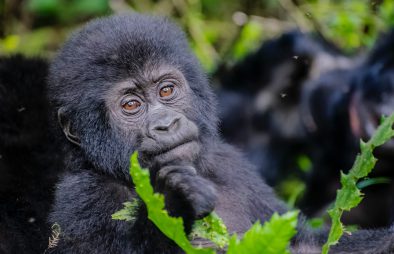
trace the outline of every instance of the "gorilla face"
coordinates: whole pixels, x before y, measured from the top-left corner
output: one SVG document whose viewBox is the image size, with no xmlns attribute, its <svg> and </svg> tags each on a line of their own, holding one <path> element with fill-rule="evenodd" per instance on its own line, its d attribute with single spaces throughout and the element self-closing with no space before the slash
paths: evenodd
<svg viewBox="0 0 394 254">
<path fill-rule="evenodd" d="M 369 139 L 373 134 L 380 123 L 381 117 L 390 115 L 394 110 L 394 76 L 392 72 L 394 66 L 385 66 L 380 63 L 367 67 L 364 74 L 360 79 L 356 80 L 354 92 L 351 97 L 350 102 L 349 109 L 350 123 L 353 134 L 358 138 Z M 383 149 L 390 148 L 392 151 L 394 148 L 394 141 L 390 141 L 383 146 Z"/>
<path fill-rule="evenodd" d="M 354 92 L 350 102 L 349 112 L 351 123 L 352 132 L 356 137 L 361 138 L 369 139 L 379 124 L 382 115 L 389 116 L 394 110 L 394 59 L 393 49 L 394 41 L 394 30 L 391 31 L 379 39 L 368 57 L 364 67 L 360 72 L 356 74 L 352 84 Z M 394 141 L 390 141 L 381 148 L 385 149 L 391 147 L 391 152 L 394 151 Z"/>
<path fill-rule="evenodd" d="M 106 94 L 105 98 L 106 106 L 108 110 L 110 123 L 113 128 L 124 137 L 131 139 L 133 134 L 138 137 L 137 147 L 134 147 L 141 153 L 141 157 L 146 167 L 152 167 L 151 163 L 163 166 L 175 160 L 182 162 L 186 161 L 191 162 L 198 156 L 200 148 L 199 133 L 199 128 L 188 116 L 192 110 L 190 103 L 193 97 L 191 89 L 182 73 L 174 67 L 159 66 L 156 68 L 148 68 L 134 78 L 126 80 L 117 84 Z"/>
<path fill-rule="evenodd" d="M 136 14 L 131 16 L 118 16 L 102 21 L 96 21 L 89 24 L 67 42 L 51 66 L 49 93 L 66 136 L 71 142 L 80 146 L 83 153 L 94 166 L 111 173 L 128 175 L 129 157 L 134 150 L 140 150 L 143 166 L 150 166 L 147 162 L 164 164 L 169 160 L 195 160 L 202 146 L 217 135 L 217 121 L 213 94 L 197 61 L 191 52 L 182 32 L 174 25 L 166 20 Z M 79 150 L 71 148 L 71 151 Z"/>
</svg>

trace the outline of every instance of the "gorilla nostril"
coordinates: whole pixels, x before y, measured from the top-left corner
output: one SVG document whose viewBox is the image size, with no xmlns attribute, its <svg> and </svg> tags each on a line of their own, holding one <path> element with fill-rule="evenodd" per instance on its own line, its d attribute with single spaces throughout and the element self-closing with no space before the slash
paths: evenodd
<svg viewBox="0 0 394 254">
<path fill-rule="evenodd" d="M 180 118 L 175 118 L 170 127 L 170 129 L 172 129 L 176 130 L 178 128 L 179 124 Z"/>
<path fill-rule="evenodd" d="M 154 130 L 157 131 L 168 131 L 169 127 L 168 129 L 168 126 L 158 126 L 154 127 Z"/>
</svg>

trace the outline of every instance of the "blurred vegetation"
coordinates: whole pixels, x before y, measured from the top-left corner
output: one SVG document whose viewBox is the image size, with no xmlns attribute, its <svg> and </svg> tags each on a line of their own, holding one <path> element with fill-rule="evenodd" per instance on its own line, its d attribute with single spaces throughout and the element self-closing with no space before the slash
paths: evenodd
<svg viewBox="0 0 394 254">
<path fill-rule="evenodd" d="M 334 42 L 350 54 L 361 48 L 371 46 L 378 34 L 394 24 L 394 0 L 242 0 L 228 0 L 224 1 L 212 0 L 52 0 L 0 0 L 0 55 L 19 52 L 29 55 L 38 55 L 51 57 L 65 39 L 70 32 L 92 18 L 127 11 L 134 11 L 169 16 L 175 19 L 185 30 L 190 40 L 190 44 L 206 70 L 213 72 L 221 63 L 230 64 L 256 49 L 264 39 L 273 37 L 285 31 L 296 28 L 306 32 L 313 31 Z"/>
</svg>

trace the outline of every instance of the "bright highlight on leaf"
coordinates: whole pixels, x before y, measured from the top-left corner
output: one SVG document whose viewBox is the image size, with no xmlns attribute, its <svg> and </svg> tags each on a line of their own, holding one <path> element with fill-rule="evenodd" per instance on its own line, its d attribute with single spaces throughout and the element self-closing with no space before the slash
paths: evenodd
<svg viewBox="0 0 394 254">
<path fill-rule="evenodd" d="M 329 250 L 330 246 L 337 244 L 340 238 L 346 230 L 340 220 L 340 219 L 344 211 L 348 211 L 358 205 L 363 200 L 363 195 L 357 186 L 359 180 L 366 177 L 372 170 L 378 160 L 373 155 L 373 150 L 378 146 L 383 144 L 394 137 L 394 132 L 393 128 L 394 120 L 394 112 L 391 116 L 383 119 L 381 124 L 367 143 L 361 142 L 361 151 L 348 174 L 341 173 L 341 183 L 342 187 L 337 192 L 335 203 L 333 208 L 328 211 L 329 214 L 332 220 L 332 224 L 328 238 L 322 250 L 322 254 L 327 254 Z"/>
</svg>

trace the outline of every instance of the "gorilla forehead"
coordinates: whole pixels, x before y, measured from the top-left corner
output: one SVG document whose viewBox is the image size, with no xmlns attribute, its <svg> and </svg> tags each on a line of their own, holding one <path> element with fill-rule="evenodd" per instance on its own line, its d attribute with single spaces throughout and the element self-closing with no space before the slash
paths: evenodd
<svg viewBox="0 0 394 254">
<path fill-rule="evenodd" d="M 156 59 L 163 59 L 174 64 L 187 64 L 192 56 L 189 49 L 183 33 L 173 24 L 165 18 L 147 16 L 136 14 L 130 15 L 114 16 L 107 18 L 99 19 L 89 23 L 81 30 L 74 35 L 64 47 L 63 51 L 68 57 L 62 59 L 66 62 L 75 60 L 74 64 L 115 64 L 122 64 L 126 67 L 133 69 L 142 67 L 147 60 Z"/>
<path fill-rule="evenodd" d="M 128 78 L 138 76 L 148 68 L 153 70 L 164 64 L 172 66 L 178 69 L 182 72 L 192 89 L 200 97 L 201 95 L 209 101 L 211 97 L 206 78 L 203 74 L 198 62 L 190 51 L 184 35 L 176 26 L 165 18 L 148 16 L 136 14 L 131 14 L 99 19 L 89 23 L 82 29 L 74 34 L 64 46 L 52 64 L 49 78 L 51 91 L 57 104 L 70 106 L 70 98 L 74 96 L 80 97 L 84 96 L 89 100 L 89 95 L 97 97 L 97 92 L 107 91 L 109 86 Z M 81 94 L 81 88 L 85 93 Z"/>
</svg>

